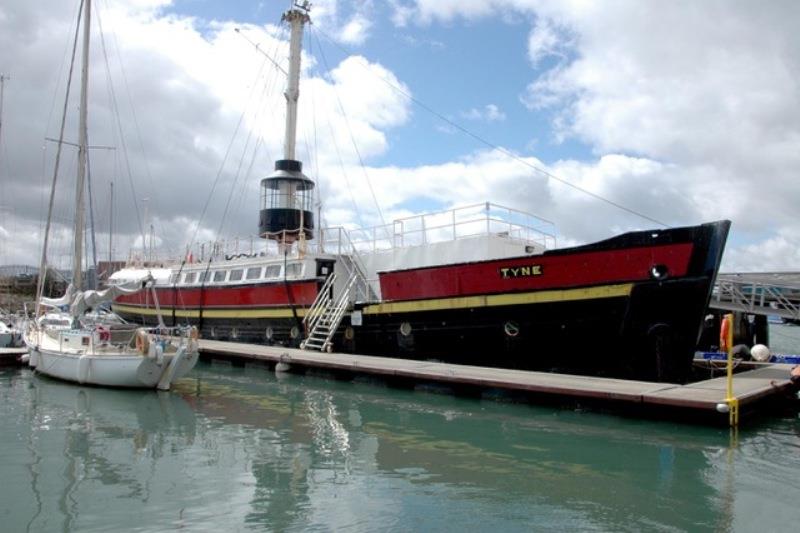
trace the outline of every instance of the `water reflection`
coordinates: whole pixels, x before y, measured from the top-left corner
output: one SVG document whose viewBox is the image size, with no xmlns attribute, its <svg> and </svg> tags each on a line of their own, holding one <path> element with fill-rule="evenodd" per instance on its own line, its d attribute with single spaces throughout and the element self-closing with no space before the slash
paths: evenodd
<svg viewBox="0 0 800 533">
<path fill-rule="evenodd" d="M 739 449 L 728 448 L 728 431 L 624 419 L 613 416 L 462 398 L 294 375 L 280 381 L 262 368 L 242 369 L 202 363 L 170 393 L 81 388 L 36 377 L 25 371 L 0 373 L 2 449 L 12 451 L 0 467 L 0 478 L 14 483 L 2 491 L 3 516 L 11 517 L 12 531 L 89 531 L 124 525 L 129 529 L 156 531 L 173 528 L 243 530 L 500 529 L 504 531 L 539 529 L 624 530 L 658 529 L 727 530 L 743 524 L 741 493 L 754 493 L 777 482 L 794 489 L 782 492 L 778 500 L 800 497 L 794 478 L 800 473 L 800 460 L 790 456 L 788 472 L 771 468 L 785 456 L 770 460 L 758 455 L 766 448 L 777 454 L 799 439 L 793 426 L 783 422 L 741 433 Z"/>
</svg>

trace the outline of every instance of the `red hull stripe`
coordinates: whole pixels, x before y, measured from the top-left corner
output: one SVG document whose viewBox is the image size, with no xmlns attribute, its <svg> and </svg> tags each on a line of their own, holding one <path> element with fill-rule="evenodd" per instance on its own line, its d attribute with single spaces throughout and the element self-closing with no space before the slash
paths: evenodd
<svg viewBox="0 0 800 533">
<path fill-rule="evenodd" d="M 181 288 L 177 290 L 170 288 L 156 288 L 159 305 L 165 308 L 189 309 L 202 307 L 206 309 L 244 307 L 278 306 L 285 307 L 292 304 L 299 306 L 309 306 L 317 296 L 317 281 L 311 281 L 289 283 L 288 288 L 292 297 L 290 301 L 287 291 L 287 286 L 282 283 L 274 283 L 259 285 L 217 287 L 195 288 Z M 152 306 L 152 295 L 148 290 L 131 295 L 119 296 L 114 303 L 139 306 Z"/>
<path fill-rule="evenodd" d="M 607 251 L 597 251 L 564 255 L 534 256 L 456 265 L 379 273 L 383 301 L 396 301 L 459 297 L 486 294 L 514 293 L 524 291 L 559 289 L 631 282 L 650 279 L 652 267 L 663 264 L 669 277 L 680 277 L 686 275 L 693 247 L 692 243 L 685 243 Z"/>
</svg>

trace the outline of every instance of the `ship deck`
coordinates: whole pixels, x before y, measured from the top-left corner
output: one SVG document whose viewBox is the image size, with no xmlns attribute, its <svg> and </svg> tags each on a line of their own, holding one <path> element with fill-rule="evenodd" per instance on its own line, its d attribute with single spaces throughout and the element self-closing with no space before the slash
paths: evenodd
<svg viewBox="0 0 800 533">
<path fill-rule="evenodd" d="M 728 423 L 728 415 L 716 409 L 726 401 L 726 377 L 717 377 L 684 385 L 597 377 L 449 364 L 427 361 L 338 353 L 323 353 L 283 347 L 200 340 L 201 355 L 206 358 L 219 358 L 237 362 L 259 361 L 271 365 L 279 363 L 289 364 L 293 371 L 320 369 L 348 375 L 368 375 L 380 377 L 392 382 L 437 384 L 452 387 L 459 392 L 497 390 L 525 394 L 533 404 L 539 401 L 577 401 L 632 408 L 643 416 L 659 416 L 667 413 L 681 418 Z M 733 392 L 738 402 L 741 416 L 752 415 L 775 403 L 770 401 L 793 397 L 789 374 L 791 364 L 757 364 L 751 369 L 736 373 L 733 380 Z"/>
</svg>

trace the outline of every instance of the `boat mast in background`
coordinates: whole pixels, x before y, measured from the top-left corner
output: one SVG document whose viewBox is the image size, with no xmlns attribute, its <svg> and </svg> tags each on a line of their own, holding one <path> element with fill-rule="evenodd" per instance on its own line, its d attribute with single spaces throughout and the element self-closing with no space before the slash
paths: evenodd
<svg viewBox="0 0 800 533">
<path fill-rule="evenodd" d="M 11 78 L 4 74 L 0 73 L 0 147 L 2 147 L 2 124 L 3 110 L 4 94 L 4 90 L 5 82 Z"/>
</svg>

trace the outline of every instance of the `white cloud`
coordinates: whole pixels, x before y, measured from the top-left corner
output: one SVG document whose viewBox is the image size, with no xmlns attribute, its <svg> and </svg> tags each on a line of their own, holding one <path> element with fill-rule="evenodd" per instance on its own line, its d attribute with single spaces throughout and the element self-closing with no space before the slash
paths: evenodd
<svg viewBox="0 0 800 533">
<path fill-rule="evenodd" d="M 798 268 L 797 255 L 788 251 L 800 242 L 800 223 L 795 215 L 800 195 L 800 80 L 793 74 L 800 69 L 800 35 L 794 28 L 800 16 L 800 3 L 785 1 L 757 5 L 749 2 L 651 3 L 632 1 L 605 4 L 543 0 L 488 0 L 484 1 L 420 0 L 403 4 L 406 19 L 428 24 L 486 17 L 507 17 L 510 12 L 532 18 L 527 51 L 535 68 L 547 57 L 558 58 L 548 70 L 535 72 L 523 100 L 532 110 L 551 110 L 556 140 L 577 139 L 589 145 L 599 158 L 593 165 L 600 172 L 611 154 L 630 154 L 656 165 L 649 179 L 675 191 L 668 206 L 648 205 L 648 196 L 634 187 L 635 194 L 617 190 L 619 184 L 612 174 L 598 173 L 589 185 L 614 198 L 626 198 L 622 203 L 671 222 L 691 222 L 724 216 L 733 219 L 733 234 L 726 259 L 744 265 L 744 257 L 767 256 L 773 268 Z M 564 178 L 583 182 L 587 177 L 576 169 L 587 163 L 556 164 Z M 755 261 L 752 268 L 764 268 Z"/>
<path fill-rule="evenodd" d="M 350 44 L 362 44 L 367 39 L 369 30 L 371 26 L 370 20 L 361 15 L 357 15 L 345 24 L 340 33 L 340 37 L 343 42 Z"/>
<path fill-rule="evenodd" d="M 115 2 L 96 12 L 103 24 L 124 142 L 118 135 L 99 39 L 94 34 L 90 88 L 90 142 L 117 147 L 115 152 L 93 153 L 92 173 L 95 188 L 97 237 L 101 257 L 107 256 L 109 179 L 115 180 L 115 247 L 118 257 L 124 257 L 131 246 L 139 246 L 151 223 L 169 253 L 182 254 L 200 216 L 205 213 L 195 239 L 207 239 L 221 228 L 226 235 L 255 234 L 259 179 L 271 171 L 274 160 L 282 157 L 284 116 L 283 75 L 233 31 L 237 26 L 267 54 L 284 65 L 288 47 L 275 26 L 240 25 L 233 22 L 200 22 L 191 18 L 161 15 L 162 2 Z M 9 17 L 0 27 L 0 65 L 13 73 L 13 85 L 7 85 L 2 140 L 10 157 L 3 162 L 2 200 L 17 207 L 5 216 L 16 231 L 16 239 L 3 248 L 2 262 L 38 263 L 41 226 L 50 186 L 54 148 L 42 138 L 57 135 L 65 72 L 58 68 L 71 37 L 74 6 L 18 1 L 3 8 Z M 409 102 L 398 91 L 412 92 L 386 68 L 360 57 L 349 57 L 321 74 L 312 59 L 305 56 L 298 129 L 298 149 L 307 173 L 358 161 L 350 136 L 358 140 L 359 155 L 365 159 L 387 150 L 386 132 L 409 119 Z M 56 210 L 59 239 L 68 241 L 74 153 L 64 150 Z M 65 136 L 74 141 L 75 122 L 72 103 Z"/>
<path fill-rule="evenodd" d="M 516 161 L 500 151 L 480 151 L 449 161 L 409 168 L 394 164 L 368 166 L 392 146 L 392 130 L 411 123 L 410 102 L 393 87 L 409 95 L 413 88 L 371 57 L 351 56 L 334 65 L 322 65 L 304 56 L 298 147 L 308 174 L 320 177 L 328 222 L 380 222 L 366 180 L 368 176 L 386 218 L 406 214 L 416 198 L 447 206 L 491 200 L 532 211 L 558 222 L 563 242 L 583 242 L 630 229 L 653 225 L 535 172 L 533 164 L 607 199 L 673 225 L 727 217 L 735 222 L 725 261 L 729 268 L 797 268 L 800 149 L 800 52 L 800 35 L 793 29 L 800 5 L 788 1 L 757 5 L 746 2 L 666 3 L 621 2 L 601 5 L 577 0 L 391 0 L 394 21 L 421 43 L 417 25 L 444 22 L 456 29 L 459 20 L 485 17 L 530 22 L 527 53 L 532 65 L 525 103 L 553 115 L 551 139 L 537 133 L 539 147 L 555 139 L 576 139 L 590 146 L 595 156 L 587 160 L 542 161 L 523 154 Z M 259 178 L 268 173 L 283 147 L 282 76 L 234 32 L 235 22 L 200 23 L 191 18 L 162 14 L 167 0 L 114 0 L 101 13 L 104 27 L 116 35 L 106 43 L 112 56 L 121 51 L 127 82 L 123 83 L 118 62 L 111 65 L 136 192 L 132 192 L 98 51 L 93 52 L 92 142 L 117 145 L 117 156 L 98 157 L 93 170 L 98 198 L 97 225 L 107 227 L 108 180 L 114 177 L 116 202 L 115 246 L 120 253 L 141 237 L 132 202 L 150 195 L 150 214 L 160 238 L 177 254 L 183 252 L 219 172 L 219 178 L 197 239 L 206 239 L 221 227 L 227 234 L 255 232 Z M 3 222 L 21 238 L 6 246 L 4 262 L 37 262 L 42 216 L 49 188 L 53 150 L 41 140 L 56 133 L 65 67 L 61 67 L 74 22 L 74 6 L 61 2 L 16 0 L 0 7 L 0 71 L 13 74 L 7 89 L 3 137 L 6 159 L 1 170 L 13 174 L 1 184 L 2 203 L 16 206 Z M 342 42 L 364 43 L 372 29 L 372 2 L 316 1 L 314 24 Z M 268 54 L 284 64 L 287 44 L 276 26 L 238 25 Z M 60 239 L 67 239 L 69 190 L 65 183 L 57 207 Z M 501 120 L 506 112 L 491 104 L 465 112 L 465 119 Z M 97 242 L 107 243 L 107 230 L 101 230 Z M 244 125 L 231 141 L 240 115 Z M 66 150 L 64 157 L 69 166 L 75 157 Z"/>
<path fill-rule="evenodd" d="M 505 113 L 495 104 L 488 104 L 482 109 L 473 108 L 468 111 L 460 113 L 462 117 L 471 120 L 484 121 L 489 122 L 502 121 L 506 119 Z"/>
</svg>

